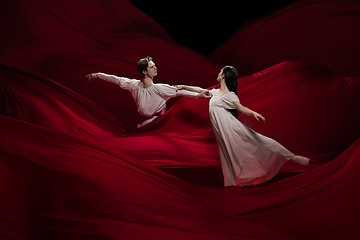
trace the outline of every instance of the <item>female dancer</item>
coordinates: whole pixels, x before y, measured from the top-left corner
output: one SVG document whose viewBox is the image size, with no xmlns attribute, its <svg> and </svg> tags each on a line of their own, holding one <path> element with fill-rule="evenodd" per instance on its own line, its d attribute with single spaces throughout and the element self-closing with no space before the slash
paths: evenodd
<svg viewBox="0 0 360 240">
<path fill-rule="evenodd" d="M 142 120 L 137 126 L 138 128 L 150 123 L 165 112 L 166 108 L 166 101 L 173 97 L 182 96 L 186 96 L 196 98 L 200 97 L 209 98 L 211 97 L 204 94 L 201 94 L 185 90 L 177 91 L 176 87 L 165 84 L 154 84 L 153 80 L 157 73 L 157 68 L 152 58 L 148 56 L 139 60 L 137 66 L 137 70 L 141 77 L 141 80 L 131 79 L 123 77 L 119 77 L 102 73 L 92 73 L 87 75 L 88 81 L 90 81 L 95 78 L 99 78 L 116 84 L 132 93 L 133 98 L 136 103 L 138 111 L 142 116 Z"/>
<path fill-rule="evenodd" d="M 265 118 L 258 113 L 249 109 L 241 104 L 237 95 L 237 72 L 235 68 L 231 66 L 225 66 L 220 72 L 217 79 L 220 83 L 220 89 L 213 89 L 209 91 L 198 87 L 182 85 L 177 86 L 178 89 L 184 89 L 196 92 L 201 92 L 208 94 L 211 98 L 209 105 L 209 111 L 212 125 L 218 143 L 225 186 L 240 186 L 253 185 L 265 182 L 277 174 L 280 168 L 286 161 L 290 159 L 302 165 L 308 165 L 310 161 L 308 158 L 295 155 L 273 139 L 264 136 L 255 132 L 240 122 L 237 118 L 237 110 L 247 115 L 253 116 L 259 121 L 260 118 L 265 123 Z"/>
</svg>

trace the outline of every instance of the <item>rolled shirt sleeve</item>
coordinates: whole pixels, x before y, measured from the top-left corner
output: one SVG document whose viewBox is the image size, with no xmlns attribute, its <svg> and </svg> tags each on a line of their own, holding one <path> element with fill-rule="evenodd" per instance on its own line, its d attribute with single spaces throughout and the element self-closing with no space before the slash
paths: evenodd
<svg viewBox="0 0 360 240">
<path fill-rule="evenodd" d="M 113 83 L 117 84 L 118 85 L 122 88 L 130 91 L 135 88 L 140 81 L 140 80 L 126 78 L 124 77 L 120 77 L 99 72 L 98 74 L 97 72 L 97 77 L 98 77 L 103 80 Z"/>
</svg>

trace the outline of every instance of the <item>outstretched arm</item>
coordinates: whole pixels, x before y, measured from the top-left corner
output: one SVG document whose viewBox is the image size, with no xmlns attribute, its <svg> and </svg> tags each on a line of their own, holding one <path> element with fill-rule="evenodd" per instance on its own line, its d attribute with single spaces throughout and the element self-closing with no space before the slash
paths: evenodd
<svg viewBox="0 0 360 240">
<path fill-rule="evenodd" d="M 175 85 L 176 88 L 177 86 L 177 91 L 180 90 L 186 90 L 195 92 L 202 93 L 204 91 L 205 91 L 207 90 L 200 87 L 195 86 L 179 85 Z"/>
<path fill-rule="evenodd" d="M 180 90 L 185 90 L 193 92 L 195 92 L 200 93 L 197 96 L 197 97 L 202 98 L 211 98 L 209 90 L 201 88 L 202 87 L 194 86 L 180 85 L 176 85 L 174 86 L 178 89 L 175 91 L 180 92 Z"/>
<path fill-rule="evenodd" d="M 265 122 L 265 118 L 260 114 L 254 111 L 253 111 L 246 107 L 241 104 L 239 103 L 241 102 L 235 101 L 233 102 L 237 110 L 238 110 L 244 114 L 251 116 L 254 116 L 258 122 L 260 117 L 260 119 L 261 119 L 263 123 Z"/>
<path fill-rule="evenodd" d="M 154 84 L 156 85 L 158 90 L 158 94 L 162 97 L 168 99 L 174 97 L 185 96 L 193 98 L 210 98 L 210 95 L 202 92 L 200 94 L 199 92 L 191 91 L 181 88 L 181 89 L 176 86 L 172 86 L 168 84 Z M 208 92 L 210 91 L 206 90 L 204 91 Z"/>
<path fill-rule="evenodd" d="M 114 75 L 111 75 L 98 72 L 100 73 L 93 73 L 86 75 L 88 81 L 91 81 L 92 79 L 99 78 L 108 82 L 114 83 L 120 86 L 121 88 L 126 89 L 130 91 L 135 87 L 136 83 L 140 81 L 140 80 L 129 79 L 124 77 L 118 77 Z"/>
<path fill-rule="evenodd" d="M 92 73 L 90 74 L 89 74 L 85 76 L 87 79 L 87 81 L 91 81 L 96 78 L 97 78 L 97 73 Z"/>
<path fill-rule="evenodd" d="M 93 73 L 86 75 L 88 81 L 90 81 L 96 78 L 99 78 L 103 80 L 117 84 L 119 84 L 120 79 L 121 78 L 114 75 L 111 75 L 103 73 L 99 73 L 101 72 L 97 73 Z"/>
</svg>

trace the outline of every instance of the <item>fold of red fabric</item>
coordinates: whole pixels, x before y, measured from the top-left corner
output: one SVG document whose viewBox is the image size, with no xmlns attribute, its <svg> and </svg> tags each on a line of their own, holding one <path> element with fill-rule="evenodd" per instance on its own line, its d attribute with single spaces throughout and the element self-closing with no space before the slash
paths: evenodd
<svg viewBox="0 0 360 240">
<path fill-rule="evenodd" d="M 165 239 L 169 238 L 178 239 L 190 238 L 205 239 L 246 239 L 275 237 L 279 239 L 335 239 L 341 237 L 356 239 L 359 233 L 358 224 L 359 210 L 356 206 L 359 198 L 359 167 L 360 141 L 356 142 L 334 160 L 315 169 L 281 180 L 269 185 L 249 188 L 231 187 L 223 187 L 211 188 L 189 183 L 167 174 L 135 159 L 113 148 L 90 139 L 48 129 L 0 115 L 1 130 L 1 203 L 1 213 L 0 236 L 5 239 L 141 239 L 146 238 Z"/>
<path fill-rule="evenodd" d="M 0 71 L 0 239 L 8 239 L 228 239 L 359 239 L 359 193 L 360 124 L 360 78 L 346 76 L 360 76 L 356 66 L 357 17 L 355 11 L 359 5 L 352 1 L 300 1 L 243 28 L 231 38 L 209 58 L 176 44 L 160 26 L 126 0 L 91 1 L 26 1 L 1 2 L 0 20 L 7 23 L 1 28 Z M 147 55 L 152 56 L 160 71 L 154 82 L 195 85 L 210 89 L 217 86 L 216 76 L 223 64 L 231 64 L 237 67 L 240 73 L 253 73 L 238 78 L 238 95 L 241 103 L 265 116 L 266 124 L 257 123 L 254 118 L 239 114 L 239 120 L 252 129 L 279 142 L 294 153 L 312 158 L 311 166 L 301 166 L 291 162 L 286 163 L 275 178 L 266 183 L 252 187 L 223 187 L 218 148 L 211 128 L 207 99 L 179 98 L 169 101 L 169 110 L 150 125 L 140 129 L 135 128 L 139 115 L 130 93 L 104 81 L 86 82 L 85 74 L 98 71 L 137 79 L 136 66 L 138 59 Z M 283 36 L 288 36 L 288 27 L 301 34 L 292 45 L 284 44 Z M 314 24 L 304 26 L 304 15 L 313 9 Z M 327 25 L 334 26 L 334 32 L 323 41 L 326 32 Z M 317 14 L 321 7 L 329 13 Z M 280 21 L 293 16 L 292 21 Z"/>
<path fill-rule="evenodd" d="M 325 67 L 338 75 L 352 77 L 360 77 L 358 68 L 359 64 L 358 56 L 360 55 L 360 30 L 358 27 L 360 23 L 360 3 L 356 0 L 348 0 L 344 1 L 334 0 L 302 0 L 300 1 L 295 1 L 278 10 L 251 21 L 240 28 L 210 55 L 210 59 L 223 63 L 234 65 L 241 75 L 248 75 L 265 69 L 283 61 L 296 61 L 309 63 Z"/>
<path fill-rule="evenodd" d="M 128 126 L 135 129 L 140 118 L 130 93 L 110 83 L 105 84 L 99 79 L 87 83 L 85 76 L 90 73 L 97 72 L 102 72 L 130 78 L 141 79 L 136 70 L 136 65 L 139 59 L 150 55 L 153 59 L 158 68 L 158 75 L 154 81 L 159 83 L 176 84 L 184 83 L 206 87 L 210 87 L 209 79 L 217 74 L 218 66 L 203 56 L 176 43 L 161 26 L 134 6 L 131 2 L 126 0 L 88 1 L 61 1 L 55 0 L 45 1 L 41 0 L 27 1 L 18 0 L 11 2 L 4 2 L 0 8 L 0 21 L 8 23 L 0 30 L 2 47 L 0 53 L 3 64 L 45 76 L 56 81 L 78 93 L 90 99 Z M 175 102 L 171 100 L 169 107 Z"/>
<path fill-rule="evenodd" d="M 219 154 L 209 118 L 207 99 L 182 98 L 166 113 L 151 125 L 138 130 L 131 130 L 95 104 L 76 93 L 47 78 L 29 74 L 3 65 L 0 69 L 3 100 L 1 108 L 4 115 L 58 131 L 91 138 L 106 144 L 151 165 L 161 168 L 219 167 Z M 266 124 L 261 124 L 251 117 L 239 114 L 239 119 L 250 128 L 277 141 L 294 153 L 310 157 L 315 164 L 329 161 L 337 156 L 359 137 L 360 131 L 358 123 L 360 104 L 359 78 L 348 78 L 337 76 L 325 69 L 307 64 L 292 62 L 284 62 L 259 73 L 239 78 L 238 83 L 238 94 L 242 104 L 266 116 Z M 301 171 L 308 168 L 288 162 L 281 171 Z M 345 125 L 341 116 L 350 116 Z"/>
</svg>

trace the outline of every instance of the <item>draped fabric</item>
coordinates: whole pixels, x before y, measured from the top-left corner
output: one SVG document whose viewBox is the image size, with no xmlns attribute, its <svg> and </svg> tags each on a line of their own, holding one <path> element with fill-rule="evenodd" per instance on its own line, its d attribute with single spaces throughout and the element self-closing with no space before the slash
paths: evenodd
<svg viewBox="0 0 360 240">
<path fill-rule="evenodd" d="M 358 27 L 360 23 L 360 6 L 358 0 L 347 0 L 343 1 L 335 0 L 301 0 L 294 1 L 286 6 L 270 14 L 255 19 L 241 27 L 237 31 L 211 54 L 210 58 L 215 61 L 221 61 L 235 66 L 240 74 L 245 75 L 251 74 L 265 69 L 283 61 L 296 61 L 309 63 L 322 66 L 341 76 L 356 77 L 360 76 L 359 70 L 360 40 L 360 28 Z"/>
<path fill-rule="evenodd" d="M 81 1 L 18 1 L 2 2 L 0 18 L 6 24 L 1 28 L 0 103 L 0 239 L 260 239 L 358 239 L 360 235 L 359 224 L 360 172 L 360 82 L 358 69 L 350 68 L 356 59 L 351 56 L 341 63 L 351 69 L 341 72 L 326 64 L 333 59 L 314 51 L 300 59 L 283 59 L 264 63 L 265 57 L 245 55 L 226 59 L 227 49 L 217 49 L 218 59 L 213 55 L 208 58 L 176 44 L 162 28 L 128 1 Z M 218 87 L 216 78 L 221 66 L 225 64 L 241 66 L 247 58 L 250 75 L 244 74 L 238 78 L 238 95 L 241 103 L 266 117 L 266 123 L 262 124 L 248 116 L 239 114 L 239 119 L 250 128 L 279 142 L 293 153 L 309 157 L 313 163 L 306 167 L 287 161 L 276 177 L 266 183 L 251 187 L 223 187 L 219 153 L 209 118 L 208 99 L 178 98 L 168 104 L 168 112 L 144 128 L 136 129 L 139 116 L 130 93 L 113 84 L 98 80 L 87 82 L 84 76 L 92 72 L 102 72 L 137 79 L 136 65 L 139 58 L 149 55 L 153 57 L 159 73 L 154 81 L 159 83 L 196 85 L 206 88 Z M 334 15 L 317 15 L 322 24 L 330 24 L 341 15 L 356 18 L 345 9 L 360 7 L 356 1 L 319 1 L 297 1 L 286 8 L 289 13 L 308 12 L 308 8 L 323 6 L 333 11 Z M 331 30 L 326 40 L 310 33 L 317 32 L 317 24 L 311 24 L 303 35 L 328 45 L 336 45 L 338 39 Z M 350 26 L 342 31 L 348 31 L 346 36 L 355 41 L 358 28 Z M 348 50 L 324 48 L 325 53 L 349 54 Z M 303 23 L 299 18 L 293 17 L 293 30 Z M 302 53 L 302 48 L 293 47 L 291 57 Z M 280 22 L 284 15 L 274 13 L 270 18 Z M 262 54 L 271 58 L 272 47 L 268 46 Z M 263 29 L 271 32 L 275 26 L 263 24 Z M 239 29 L 241 35 L 255 37 L 244 30 Z M 287 53 L 286 47 L 279 43 L 277 47 Z M 260 34 L 255 42 L 262 42 L 265 38 Z M 279 37 L 288 30 L 278 30 Z M 244 46 L 230 38 L 238 46 Z"/>
<path fill-rule="evenodd" d="M 122 0 L 117 1 L 113 0 L 100 1 L 94 0 L 59 1 L 55 0 L 48 1 L 42 0 L 28 1 L 16 0 L 14 1 L 2 1 L 0 7 L 0 21 L 6 23 L 0 29 L 2 46 L 0 50 L 1 62 L 9 66 L 36 73 L 56 81 L 98 104 L 126 125 L 135 128 L 140 118 L 130 93 L 126 91 L 120 91 L 118 86 L 109 83 L 105 85 L 102 81 L 86 82 L 85 75 L 94 72 L 101 72 L 131 79 L 140 79 L 136 69 L 137 60 L 148 55 L 152 57 L 158 68 L 158 75 L 155 80 L 157 83 L 176 84 L 184 83 L 206 87 L 212 86 L 211 80 L 218 71 L 217 65 L 195 52 L 176 44 L 163 28 L 133 5 L 130 1 Z"/>
</svg>

